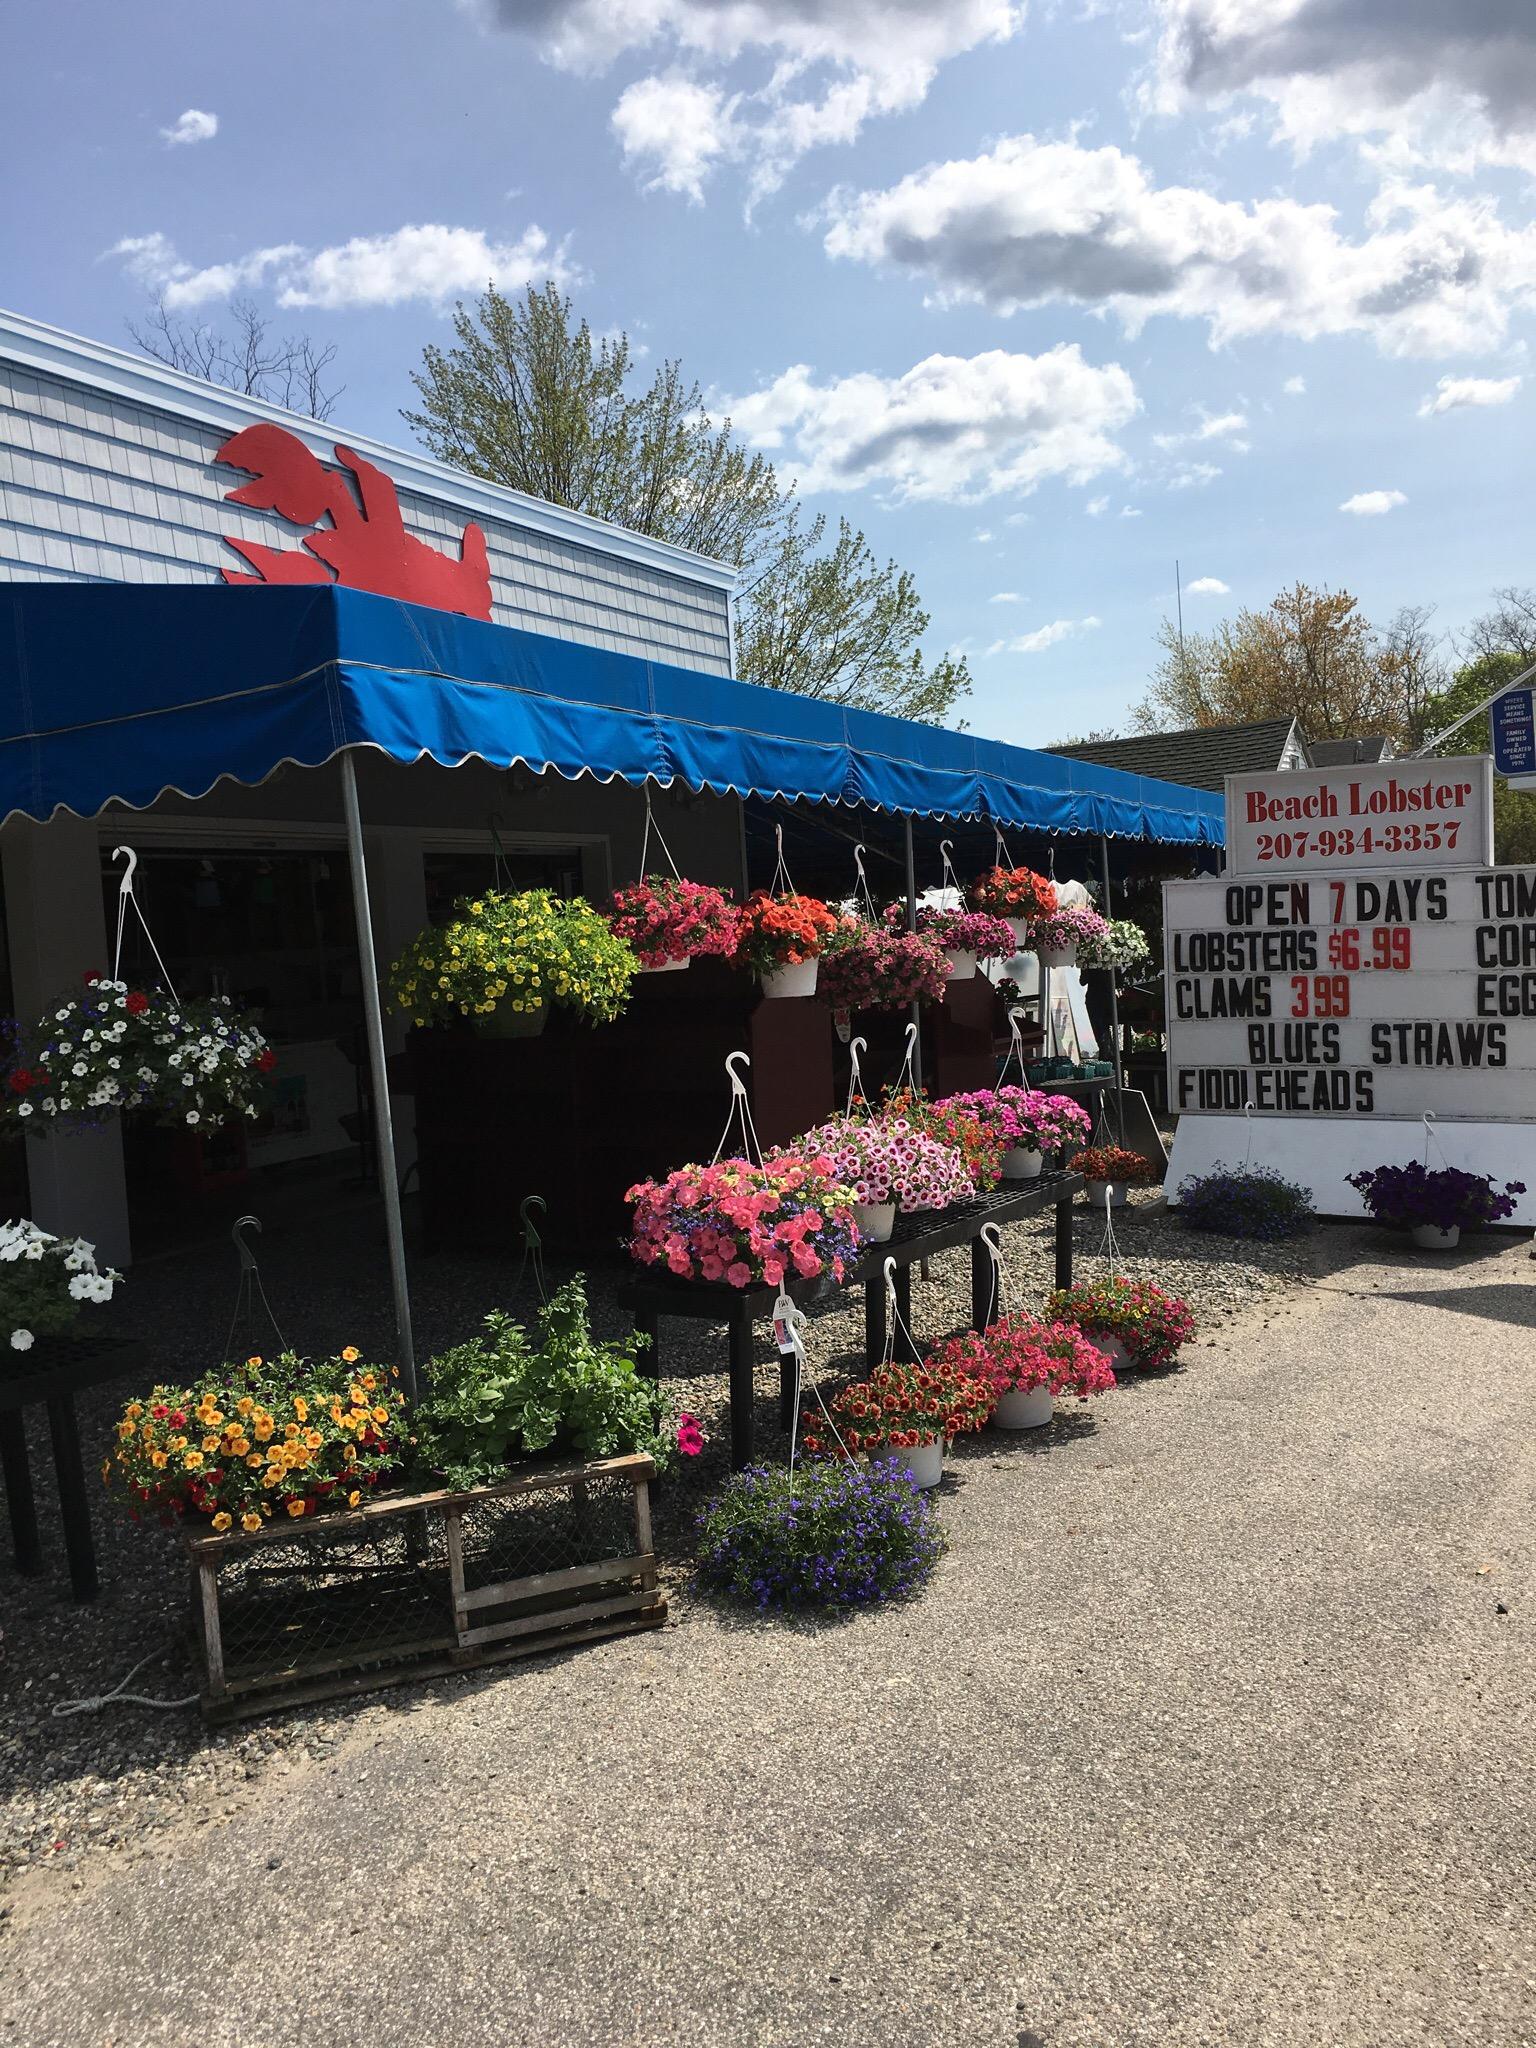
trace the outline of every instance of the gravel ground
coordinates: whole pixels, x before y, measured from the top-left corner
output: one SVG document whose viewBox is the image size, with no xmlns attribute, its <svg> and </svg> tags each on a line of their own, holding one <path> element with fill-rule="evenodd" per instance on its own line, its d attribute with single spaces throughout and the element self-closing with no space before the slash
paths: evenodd
<svg viewBox="0 0 1536 2048">
<path fill-rule="evenodd" d="M 1536 2039 L 1536 1937 L 1528 1892 L 1533 1813 L 1531 1407 L 1536 1315 L 1526 1244 L 1505 1239 L 1427 1261 L 1342 1228 L 1311 1241 L 1312 1286 L 1264 1294 L 1189 1350 L 1183 1369 L 1136 1380 L 1037 1439 L 965 1443 L 941 1495 L 951 1552 L 920 1602 L 835 1625 L 741 1620 L 685 1593 L 667 1630 L 520 1667 L 402 1691 L 313 1722 L 256 1780 L 195 1797 L 158 1837 L 19 1878 L 3 1949 L 0 2036 L 38 2048 L 262 2047 L 344 2031 L 375 2048 L 645 2042 L 728 2048 L 939 2048 L 972 2043 L 1018 2048 L 1495 2048 Z M 125 1709 L 132 1744 L 163 1733 Z M 1168 1226 L 1130 1225 L 1148 1250 Z"/>
<path fill-rule="evenodd" d="M 5 1659 L 0 1664 L 0 1876 L 43 1859 L 77 1874 L 94 1849 L 124 1845 L 166 1829 L 191 1807 L 235 1797 L 277 1760 L 324 1757 L 349 1725 L 350 1714 L 313 1708 L 210 1734 L 193 1708 L 164 1713 L 125 1705 L 56 1719 L 54 1706 L 111 1690 L 147 1651 L 153 1656 L 129 1689 L 175 1700 L 195 1684 L 178 1639 L 186 1585 L 178 1547 L 169 1536 L 117 1519 L 104 1504 L 95 1516 L 104 1595 L 94 1606 L 75 1606 L 64 1585 L 45 1426 L 34 1410 L 31 1448 L 50 1574 L 28 1581 L 0 1560 Z M 259 1246 L 269 1298 L 294 1342 L 302 1346 L 386 1344 L 391 1323 L 382 1267 L 373 1286 L 359 1280 L 358 1261 L 379 1262 L 368 1230 L 358 1253 L 358 1213 L 270 1224 Z M 1127 1272 L 1155 1277 L 1186 1295 L 1204 1329 L 1215 1329 L 1260 1291 L 1294 1278 L 1326 1257 L 1326 1235 L 1303 1247 L 1255 1247 L 1196 1237 L 1173 1222 L 1153 1196 L 1140 1195 L 1118 1224 Z M 194 1369 L 228 1330 L 234 1260 L 223 1248 L 137 1267 L 121 1296 L 122 1326 L 150 1339 L 166 1377 Z M 680 1321 L 664 1328 L 665 1368 L 680 1402 L 702 1417 L 712 1440 L 698 1467 L 659 1493 L 656 1528 L 669 1589 L 685 1578 L 694 1509 L 728 1469 L 723 1331 Z M 516 1273 L 482 1262 L 419 1259 L 413 1263 L 413 1292 L 422 1354 L 469 1335 L 483 1311 L 506 1297 Z M 970 1312 L 968 1257 L 958 1252 L 933 1262 L 931 1283 L 914 1285 L 915 1334 L 926 1340 L 966 1326 Z M 864 1336 L 861 1304 L 815 1318 L 812 1362 L 828 1387 L 856 1368 Z M 1015 1226 L 1008 1234 L 1008 1287 L 1018 1299 L 1039 1299 L 1053 1277 L 1049 1221 Z M 88 1471 L 99 1457 L 128 1390 L 115 1388 L 81 1397 L 81 1424 Z M 780 1454 L 771 1347 L 763 1343 L 758 1422 L 764 1455 Z M 1076 1226 L 1079 1272 L 1090 1273 L 1104 1240 L 1103 1221 L 1083 1211 Z M 603 1328 L 623 1329 L 609 1274 L 594 1282 L 594 1316 Z"/>
</svg>

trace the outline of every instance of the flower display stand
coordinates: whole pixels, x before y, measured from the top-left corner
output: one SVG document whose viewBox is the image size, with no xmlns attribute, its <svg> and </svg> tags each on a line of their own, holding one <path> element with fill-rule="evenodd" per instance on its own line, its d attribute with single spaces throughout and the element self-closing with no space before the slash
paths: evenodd
<svg viewBox="0 0 1536 2048">
<path fill-rule="evenodd" d="M 648 1456 L 632 1455 L 583 1464 L 529 1466 L 491 1487 L 376 1497 L 352 1511 L 293 1521 L 271 1521 L 254 1533 L 183 1530 L 191 1574 L 193 1644 L 205 1719 L 220 1721 L 566 1648 L 601 1637 L 656 1627 L 666 1619 L 651 1537 L 649 1487 L 655 1468 Z"/>
</svg>

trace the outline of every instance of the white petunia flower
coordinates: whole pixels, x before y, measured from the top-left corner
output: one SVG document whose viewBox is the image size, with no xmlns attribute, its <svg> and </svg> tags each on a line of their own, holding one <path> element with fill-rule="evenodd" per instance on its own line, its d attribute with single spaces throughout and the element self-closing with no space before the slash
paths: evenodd
<svg viewBox="0 0 1536 2048">
<path fill-rule="evenodd" d="M 196 1125 L 200 1120 L 200 1116 L 199 1111 L 194 1110 L 187 1112 L 186 1119 L 187 1124 L 192 1125 Z"/>
<path fill-rule="evenodd" d="M 26 1351 L 32 1348 L 35 1340 L 32 1332 L 24 1328 L 17 1328 L 12 1331 L 10 1339 L 11 1347 L 18 1351 Z"/>
</svg>

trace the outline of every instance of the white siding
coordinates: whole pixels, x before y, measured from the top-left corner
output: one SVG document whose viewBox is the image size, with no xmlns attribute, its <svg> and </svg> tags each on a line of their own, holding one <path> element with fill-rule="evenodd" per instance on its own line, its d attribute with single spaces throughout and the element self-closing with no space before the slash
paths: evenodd
<svg viewBox="0 0 1536 2048">
<path fill-rule="evenodd" d="M 221 424 L 175 408 L 176 380 L 166 378 L 166 404 L 139 403 L 80 378 L 44 373 L 6 356 L 0 334 L 0 581 L 71 580 L 159 583 L 218 581 L 222 568 L 247 566 L 224 542 L 227 534 L 276 546 L 296 546 L 298 531 L 276 514 L 229 505 L 223 495 L 243 478 L 211 461 L 215 450 L 241 420 Z M 492 574 L 493 616 L 500 623 L 723 675 L 730 673 L 728 600 L 717 579 L 702 581 L 626 555 L 593 521 L 594 545 L 456 503 L 448 490 L 436 496 L 401 485 L 398 493 L 407 528 L 419 538 L 455 553 L 465 522 L 473 517 L 485 530 Z M 326 427 L 329 438 L 348 442 L 345 431 Z"/>
</svg>

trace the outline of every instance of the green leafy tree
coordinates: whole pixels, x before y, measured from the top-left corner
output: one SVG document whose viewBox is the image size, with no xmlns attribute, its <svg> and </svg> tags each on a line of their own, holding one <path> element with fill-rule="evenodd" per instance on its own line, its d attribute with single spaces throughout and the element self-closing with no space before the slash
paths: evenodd
<svg viewBox="0 0 1536 2048">
<path fill-rule="evenodd" d="M 1424 730 L 1427 737 L 1445 728 L 1520 674 L 1536 657 L 1536 635 L 1533 631 L 1531 650 L 1509 649 L 1483 652 L 1459 669 L 1450 685 L 1427 701 L 1424 710 Z M 1503 779 L 1495 776 L 1493 801 L 1494 815 L 1495 859 L 1502 865 L 1536 865 L 1536 793 L 1511 790 Z M 1483 711 L 1433 750 L 1437 755 L 1452 756 L 1492 751 L 1491 712 Z M 1477 644 L 1489 621 L 1483 619 L 1472 630 L 1473 645 Z M 1536 611 L 1533 607 L 1532 625 L 1536 628 Z"/>
<path fill-rule="evenodd" d="M 637 389 L 635 356 L 626 335 L 596 337 L 552 282 L 509 300 L 491 286 L 473 308 L 457 307 L 452 347 L 429 346 L 413 379 L 421 404 L 403 415 L 434 455 L 474 474 L 741 568 L 747 581 L 737 608 L 738 670 L 747 680 L 936 722 L 970 689 L 966 664 L 945 656 L 927 665 L 917 644 L 929 623 L 909 571 L 877 563 L 863 536 L 843 521 L 828 547 L 824 518 L 805 520 L 771 463 L 741 446 L 728 419 L 715 421 L 675 360 L 662 363 L 646 387 Z"/>
<path fill-rule="evenodd" d="M 745 592 L 739 610 L 739 671 L 744 679 L 857 708 L 878 710 L 929 722 L 941 722 L 971 687 L 967 663 L 945 655 L 929 665 L 918 644 L 930 621 L 920 602 L 913 577 L 893 562 L 879 565 L 863 534 L 842 518 L 830 546 L 823 514 L 804 524 L 794 507 L 769 566 Z"/>
</svg>

